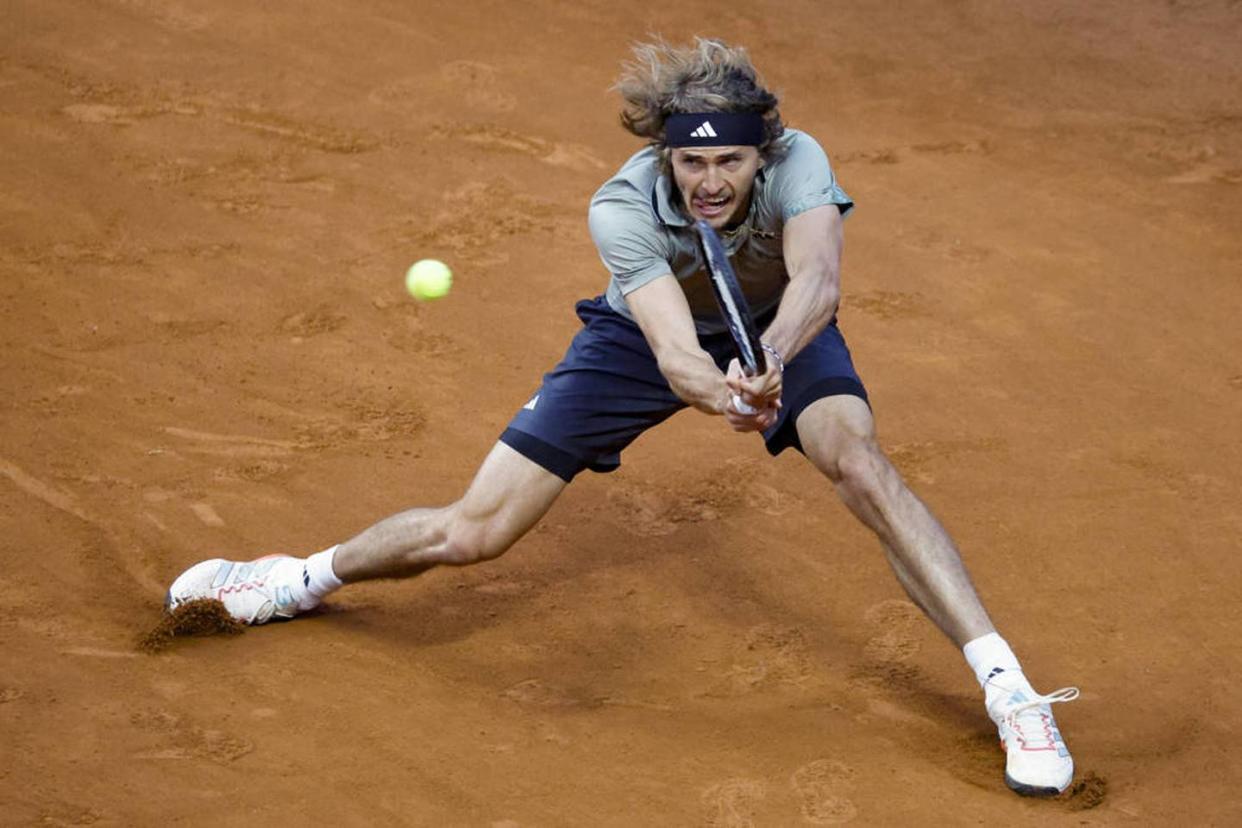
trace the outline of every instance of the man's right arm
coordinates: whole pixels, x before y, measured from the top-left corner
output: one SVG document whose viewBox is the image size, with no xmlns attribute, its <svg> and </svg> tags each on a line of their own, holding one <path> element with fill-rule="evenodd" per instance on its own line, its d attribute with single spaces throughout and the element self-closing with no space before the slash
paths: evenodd
<svg viewBox="0 0 1242 828">
<path fill-rule="evenodd" d="M 677 280 L 670 274 L 652 280 L 626 295 L 626 302 L 656 356 L 660 370 L 677 396 L 689 405 L 705 413 L 724 415 L 735 429 L 745 431 L 765 429 L 775 421 L 777 413 L 775 401 L 752 416 L 738 414 L 730 403 L 731 394 L 724 377 L 711 358 L 699 345 L 692 316 L 684 294 Z M 775 399 L 780 399 L 778 387 Z"/>
</svg>

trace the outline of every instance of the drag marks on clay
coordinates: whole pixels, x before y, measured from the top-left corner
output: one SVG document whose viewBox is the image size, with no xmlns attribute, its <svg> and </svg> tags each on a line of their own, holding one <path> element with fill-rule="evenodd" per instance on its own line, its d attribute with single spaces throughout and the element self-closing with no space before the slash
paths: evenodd
<svg viewBox="0 0 1242 828">
<path fill-rule="evenodd" d="M 537 679 L 526 679 L 501 691 L 501 696 L 524 706 L 543 708 L 561 708 L 598 707 L 602 702 L 596 699 L 583 699 L 562 688 L 547 684 Z"/>
<path fill-rule="evenodd" d="M 231 457 L 277 457 L 290 455 L 303 446 L 301 442 L 254 437 L 246 435 L 225 434 L 208 432 L 174 426 L 167 426 L 162 429 L 163 433 L 187 442 L 181 449 L 192 452 L 216 456 Z"/>
<path fill-rule="evenodd" d="M 131 714 L 130 723 L 136 728 L 152 735 L 158 743 L 155 747 L 135 753 L 135 758 L 155 760 L 176 760 L 199 759 L 211 761 L 220 764 L 229 764 L 255 750 L 253 742 L 218 730 L 200 727 L 182 715 L 165 710 L 147 710 Z"/>
<path fill-rule="evenodd" d="M 267 145 L 261 151 L 235 150 L 226 157 L 189 158 L 182 156 L 161 156 L 151 160 L 136 161 L 133 166 L 136 176 L 157 185 L 178 188 L 207 207 L 237 215 L 293 209 L 291 191 L 299 189 L 311 191 L 309 198 L 336 191 L 336 183 L 329 178 L 308 170 L 308 162 L 301 150 L 282 145 Z"/>
<path fill-rule="evenodd" d="M 208 432 L 176 426 L 165 426 L 162 432 L 177 439 L 176 452 L 231 459 L 239 461 L 215 471 L 216 478 L 223 480 L 243 479 L 257 481 L 279 474 L 289 468 L 281 459 L 300 452 L 317 452 L 360 443 L 382 443 L 415 437 L 423 431 L 427 420 L 422 412 L 408 403 L 373 402 L 365 399 L 350 399 L 340 403 L 340 414 L 306 420 L 293 426 L 294 439 L 276 439 Z M 200 508 L 195 512 L 207 525 L 216 525 L 210 513 Z M 168 450 L 162 446 L 149 449 L 150 454 L 161 454 Z"/>
<path fill-rule="evenodd" d="M 421 433 L 426 425 L 426 419 L 423 413 L 409 403 L 374 403 L 363 400 L 351 400 L 342 405 L 347 415 L 344 419 L 336 418 L 325 418 L 316 420 L 297 429 L 299 448 L 319 450 L 359 443 L 383 443 L 399 439 L 410 439 Z"/>
<path fill-rule="evenodd" d="M 246 482 L 257 483 L 282 474 L 290 469 L 290 464 L 268 459 L 251 462 L 244 462 L 217 468 L 213 472 L 213 480 L 226 483 Z"/>
<path fill-rule="evenodd" d="M 21 490 L 50 507 L 79 521 L 89 529 L 82 546 L 77 552 L 74 567 L 75 571 L 86 566 L 101 567 L 105 578 L 117 577 L 121 572 L 130 579 L 131 586 L 161 595 L 166 585 L 158 581 L 130 554 L 122 554 L 121 550 L 128 547 L 128 538 L 123 539 L 106 521 L 99 518 L 98 514 L 111 513 L 104 509 L 94 514 L 84 506 L 77 495 L 61 490 L 31 475 L 6 458 L 0 457 L 0 472 Z M 19 619 L 18 623 L 37 633 L 61 639 L 71 637 L 65 620 L 41 609 Z M 79 483 L 129 487 L 129 481 L 109 476 L 89 474 L 77 476 L 66 475 L 60 478 Z M 69 551 L 63 545 L 56 551 L 63 553 Z"/>
<path fill-rule="evenodd" d="M 311 310 L 294 313 L 282 318 L 277 327 L 278 332 L 303 339 L 326 333 L 335 332 L 344 326 L 349 318 L 345 315 L 333 312 L 331 308 L 325 305 L 321 305 Z"/>
<path fill-rule="evenodd" d="M 284 144 L 325 153 L 350 155 L 371 151 L 380 146 L 380 140 L 362 131 L 320 124 L 267 109 L 257 104 L 237 106 L 211 101 L 210 94 L 170 96 L 163 91 L 98 81 L 58 66 L 27 62 L 22 67 L 60 87 L 77 101 L 61 108 L 61 113 L 70 120 L 81 124 L 130 127 L 148 119 L 170 116 L 198 118 L 274 139 Z"/>
<path fill-rule="evenodd" d="M 1199 119 L 1171 119 L 1155 123 L 1146 123 L 1129 131 L 1128 136 L 1132 140 L 1131 157 L 1147 166 L 1153 166 L 1161 172 L 1165 181 L 1176 184 L 1195 185 L 1212 183 L 1231 185 L 1242 184 L 1242 149 L 1237 140 L 1242 121 L 1242 114 L 1220 113 Z"/>
<path fill-rule="evenodd" d="M 135 123 L 137 118 L 129 113 L 123 108 L 107 104 L 72 104 L 62 108 L 61 112 L 71 119 L 80 123 L 92 124 L 129 125 Z"/>
<path fill-rule="evenodd" d="M 964 141 L 950 141 L 915 144 L 908 148 L 915 153 L 937 155 L 941 156 L 950 155 L 991 155 L 994 151 L 994 146 L 986 139 Z"/>
<path fill-rule="evenodd" d="M 556 167 L 569 169 L 577 172 L 594 173 L 607 169 L 608 165 L 585 146 L 575 143 L 550 141 L 540 137 L 517 132 L 494 124 L 467 124 L 450 122 L 436 125 L 430 130 L 429 137 L 438 140 L 447 140 L 474 146 L 493 152 L 523 155 Z"/>
<path fill-rule="evenodd" d="M 701 792 L 700 800 L 707 810 L 704 824 L 713 828 L 753 828 L 758 804 L 763 801 L 767 793 L 766 785 L 762 780 L 739 777 L 722 780 L 708 787 Z"/>
<path fill-rule="evenodd" d="M 204 525 L 215 528 L 224 527 L 226 524 L 211 504 L 204 502 L 190 503 L 189 508 L 193 513 Z"/>
<path fill-rule="evenodd" d="M 22 491 L 42 501 L 53 508 L 70 515 L 84 522 L 92 523 L 74 496 L 68 493 L 61 491 L 29 474 L 7 459 L 0 456 L 0 472 Z"/>
<path fill-rule="evenodd" d="M 805 822 L 817 825 L 834 825 L 847 823 L 858 815 L 858 808 L 846 795 L 853 786 L 856 775 L 855 769 L 839 760 L 823 758 L 815 760 L 799 768 L 791 775 L 790 784 L 799 798 L 802 817 Z"/>
<path fill-rule="evenodd" d="M 205 112 L 208 116 L 223 123 L 277 139 L 303 148 L 336 154 L 357 154 L 376 149 L 380 144 L 379 140 L 360 131 L 319 125 L 299 120 L 254 106 L 244 108 L 224 109 Z"/>
<path fill-rule="evenodd" d="M 137 657 L 137 653 L 126 651 L 120 651 L 103 648 L 80 646 L 75 646 L 61 651 L 62 654 L 93 658 L 114 659 L 125 659 Z"/>
<path fill-rule="evenodd" d="M 890 148 L 884 148 L 876 150 L 862 150 L 837 153 L 832 156 L 832 161 L 837 165 L 841 166 L 856 162 L 885 165 L 898 164 L 900 160 L 897 150 Z"/>
<path fill-rule="evenodd" d="M 849 296 L 844 305 L 850 309 L 857 309 L 869 315 L 885 321 L 917 318 L 927 316 L 924 300 L 920 294 L 878 290 Z"/>
<path fill-rule="evenodd" d="M 1168 182 L 1176 184 L 1191 184 L 1216 183 L 1230 185 L 1242 184 L 1242 168 L 1227 168 L 1217 164 L 1208 163 L 1166 178 Z"/>
<path fill-rule="evenodd" d="M 120 105 L 107 103 L 80 103 L 67 105 L 59 111 L 74 122 L 85 124 L 100 124 L 114 126 L 130 126 L 145 120 L 165 116 L 197 116 L 202 114 L 202 110 L 190 103 L 169 101 L 157 101 L 141 104 Z"/>
<path fill-rule="evenodd" d="M 162 334 L 161 339 L 169 341 L 184 341 L 208 335 L 228 333 L 232 328 L 229 322 L 222 319 L 195 319 L 182 316 L 176 316 L 163 312 L 154 312 L 145 315 L 149 322 Z"/>
</svg>

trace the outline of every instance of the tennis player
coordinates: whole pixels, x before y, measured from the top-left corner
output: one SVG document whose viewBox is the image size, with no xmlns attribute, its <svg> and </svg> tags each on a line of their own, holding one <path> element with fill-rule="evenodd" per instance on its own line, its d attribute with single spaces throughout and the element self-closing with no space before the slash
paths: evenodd
<svg viewBox="0 0 1242 828">
<path fill-rule="evenodd" d="M 594 194 L 589 211 L 590 232 L 611 278 L 604 294 L 576 305 L 582 326 L 561 361 L 514 416 L 461 498 L 447 506 L 407 510 L 381 521 L 350 540 L 305 558 L 275 556 L 245 563 L 214 559 L 194 565 L 175 580 L 168 594 L 169 609 L 194 598 L 219 598 L 233 616 L 251 625 L 300 614 L 343 585 L 369 579 L 414 577 L 435 567 L 474 564 L 501 556 L 544 515 L 568 483 L 583 470 L 607 472 L 619 467 L 621 453 L 638 435 L 689 406 L 737 431 L 760 433 L 771 455 L 792 448 L 805 456 L 830 482 L 852 514 L 874 532 L 901 586 L 937 627 L 962 650 L 1007 753 L 1006 783 L 1021 795 L 1055 795 L 1070 785 L 1074 766 L 1049 705 L 1077 697 L 1075 687 L 1042 696 L 1033 689 L 1008 643 L 997 633 L 945 528 L 909 488 L 878 445 L 868 397 L 837 323 L 843 219 L 855 206 L 839 184 L 822 148 L 810 135 L 783 126 L 776 95 L 764 87 L 744 49 L 700 38 L 684 49 L 661 43 L 639 45 L 616 86 L 624 99 L 623 126 L 649 142 Z M 714 300 L 692 224 L 703 219 L 720 233 L 762 334 L 768 370 L 755 377 L 742 376 Z M 755 412 L 741 414 L 731 401 L 735 394 Z"/>
</svg>

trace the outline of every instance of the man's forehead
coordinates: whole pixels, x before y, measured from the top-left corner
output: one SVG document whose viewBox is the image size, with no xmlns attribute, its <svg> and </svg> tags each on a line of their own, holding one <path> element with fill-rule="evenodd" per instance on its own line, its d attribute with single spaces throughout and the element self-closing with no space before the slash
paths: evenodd
<svg viewBox="0 0 1242 828">
<path fill-rule="evenodd" d="M 711 147 L 672 148 L 673 156 L 677 158 L 695 158 L 714 159 L 734 155 L 743 156 L 751 152 L 758 152 L 756 147 L 742 145 L 731 145 L 727 146 Z"/>
</svg>

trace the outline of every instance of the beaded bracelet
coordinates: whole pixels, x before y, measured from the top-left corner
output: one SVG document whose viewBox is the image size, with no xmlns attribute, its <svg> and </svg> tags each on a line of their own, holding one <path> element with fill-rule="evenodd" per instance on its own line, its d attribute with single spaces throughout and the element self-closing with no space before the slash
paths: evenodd
<svg viewBox="0 0 1242 828">
<path fill-rule="evenodd" d="M 775 348 L 775 347 L 765 342 L 761 343 L 762 350 L 771 355 L 775 360 L 778 366 L 779 372 L 783 377 L 784 367 L 784 361 L 782 356 Z"/>
</svg>

